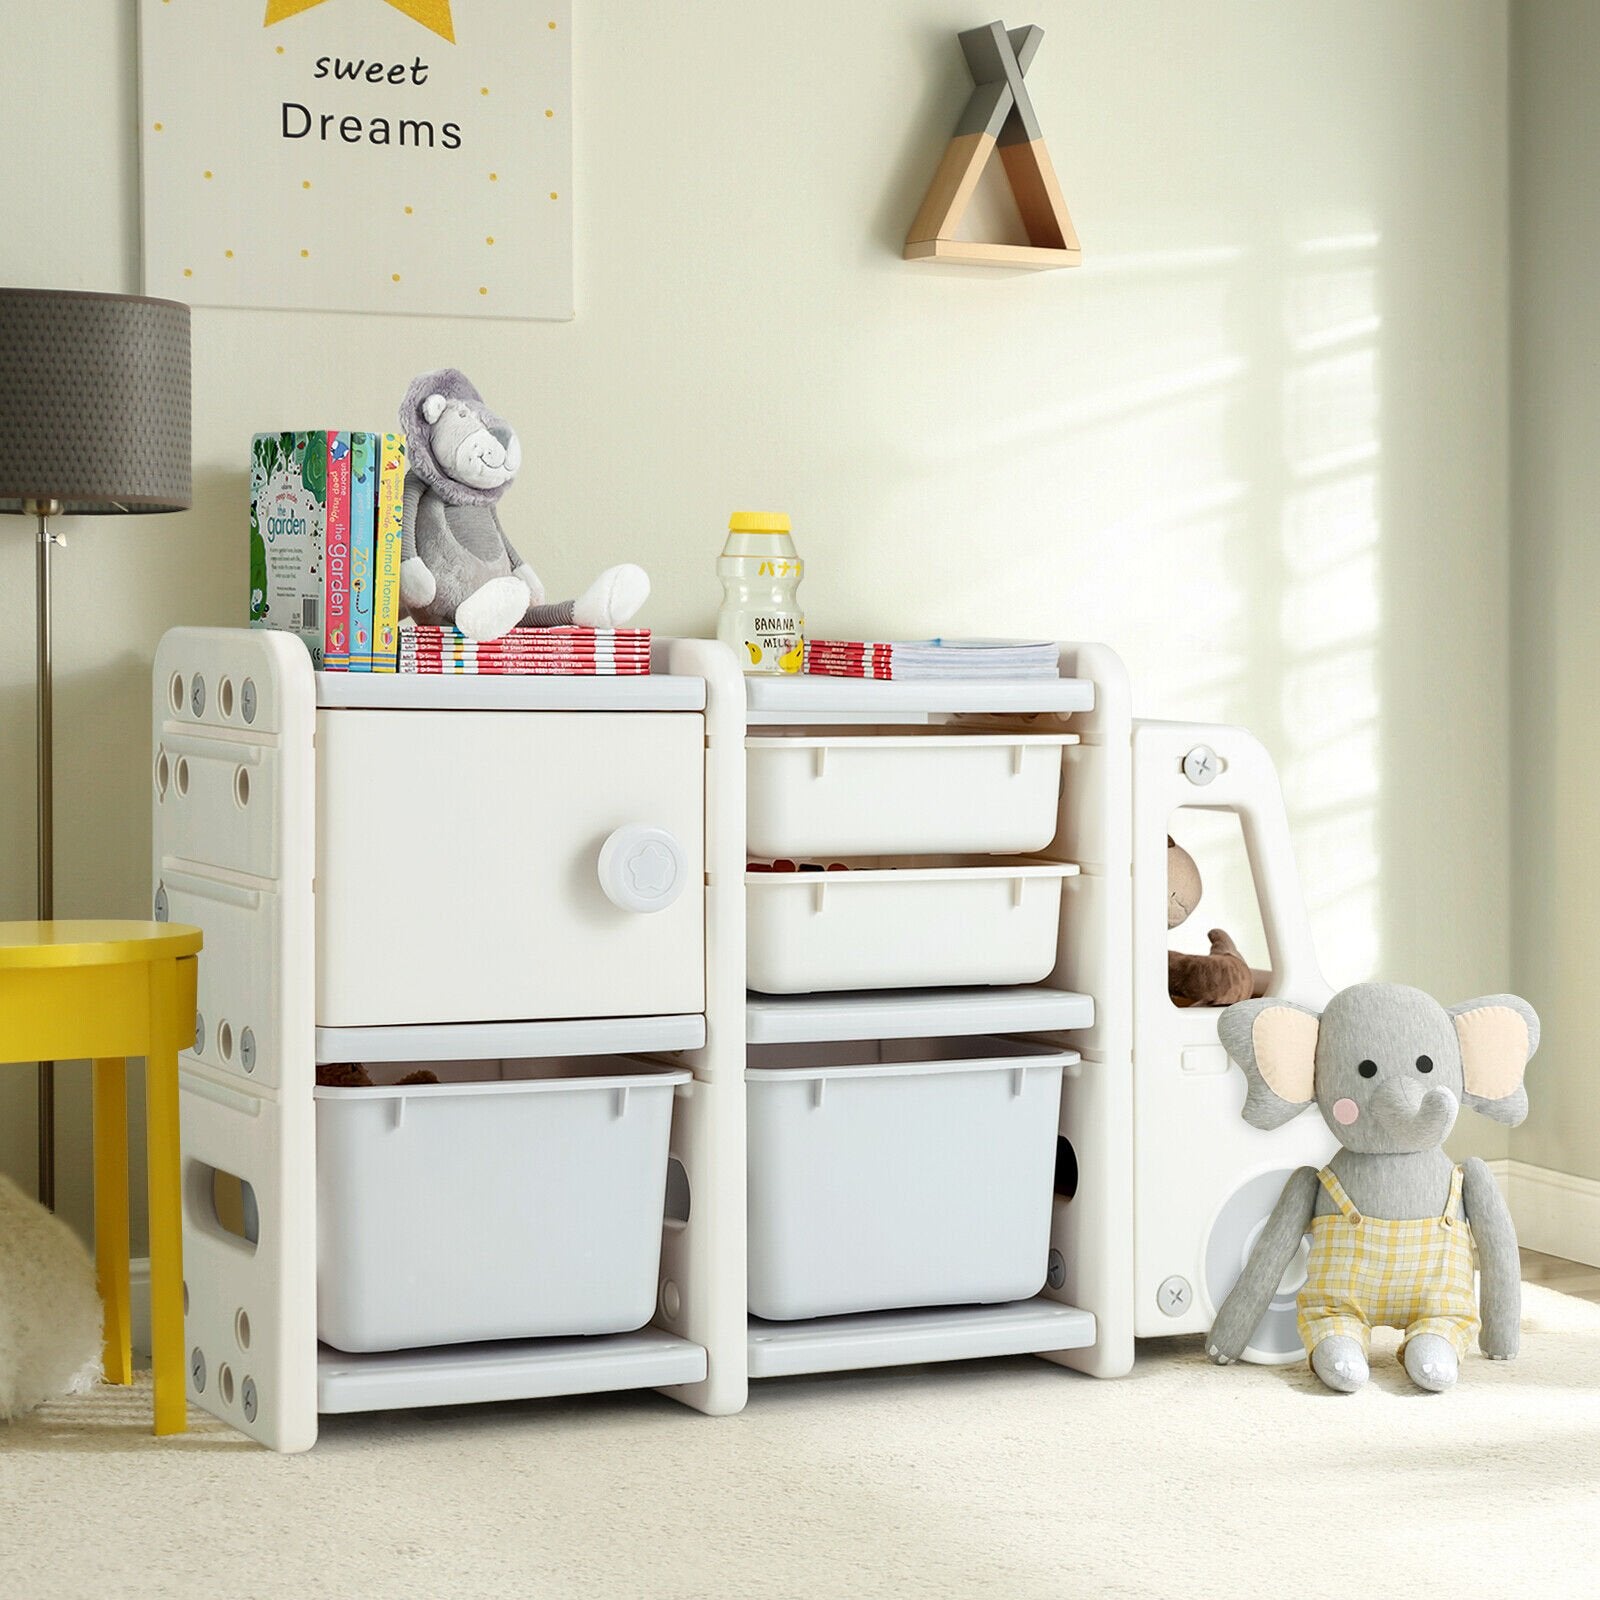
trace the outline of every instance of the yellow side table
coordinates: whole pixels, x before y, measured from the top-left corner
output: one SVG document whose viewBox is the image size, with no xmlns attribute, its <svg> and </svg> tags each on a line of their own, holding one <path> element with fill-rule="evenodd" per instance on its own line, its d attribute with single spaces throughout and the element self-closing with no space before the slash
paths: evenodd
<svg viewBox="0 0 1600 1600">
<path fill-rule="evenodd" d="M 104 1364 L 108 1382 L 128 1384 L 132 1377 L 129 1289 L 128 1174 L 125 1058 L 138 1055 L 146 1059 L 147 1143 L 155 1434 L 179 1433 L 186 1428 L 178 1054 L 192 1043 L 195 1028 L 197 955 L 203 942 L 199 928 L 129 921 L 0 922 L 0 1062 L 88 1059 L 93 1061 L 93 1117 L 96 1260 L 104 1308 Z"/>
</svg>

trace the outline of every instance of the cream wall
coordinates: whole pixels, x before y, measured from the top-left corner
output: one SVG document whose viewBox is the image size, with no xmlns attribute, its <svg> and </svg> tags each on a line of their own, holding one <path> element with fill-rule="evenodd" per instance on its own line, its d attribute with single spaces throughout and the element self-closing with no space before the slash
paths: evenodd
<svg viewBox="0 0 1600 1600">
<path fill-rule="evenodd" d="M 1516 639 L 1512 765 L 1517 777 L 1514 849 L 1515 984 L 1540 1010 L 1546 1042 L 1537 1062 L 1530 1120 L 1512 1138 L 1512 1155 L 1535 1166 L 1600 1180 L 1600 1081 L 1596 1075 L 1595 959 L 1600 943 L 1600 863 L 1595 847 L 1596 794 L 1600 784 L 1600 722 L 1595 714 L 1600 652 L 1594 614 L 1600 589 L 1600 396 L 1600 296 L 1595 292 L 1600 213 L 1595 164 L 1600 145 L 1600 8 L 1548 0 L 1522 0 L 1513 10 L 1512 227 L 1516 357 L 1512 366 Z"/>
<path fill-rule="evenodd" d="M 645 562 L 658 589 L 647 619 L 659 630 L 708 630 L 717 598 L 711 565 L 730 507 L 778 506 L 793 514 L 813 626 L 833 634 L 1056 634 L 1109 640 L 1128 660 L 1140 713 L 1247 722 L 1280 758 L 1325 970 L 1336 984 L 1381 971 L 1453 998 L 1504 985 L 1509 961 L 1506 373 L 1506 8 L 1503 0 L 1207 0 L 1040 0 L 1030 15 L 1047 33 L 1029 81 L 1086 250 L 1082 270 L 1028 276 L 902 264 L 898 246 L 968 89 L 953 33 L 985 17 L 957 0 L 661 5 L 578 0 L 575 37 L 578 319 L 567 326 L 197 310 L 194 320 L 196 509 L 182 518 L 76 522 L 59 569 L 59 910 L 140 914 L 147 895 L 146 666 L 165 627 L 237 621 L 245 601 L 244 462 L 251 431 L 320 419 L 383 424 L 415 370 L 457 363 L 523 431 L 529 465 L 504 510 L 520 546 L 565 587 L 623 555 Z M 138 288 L 133 6 L 82 0 L 65 28 L 55 7 L 12 8 L 0 92 L 9 164 L 0 280 L 95 289 Z M 0 531 L 0 582 L 15 622 L 0 633 L 0 916 L 31 914 L 31 546 L 17 523 Z M 0 1101 L 0 1167 L 32 1182 L 31 1089 L 15 1074 Z M 85 1221 L 84 1092 L 74 1074 L 63 1115 L 64 1205 Z M 410 25 L 376 0 L 336 0 L 370 7 L 376 29 Z"/>
</svg>

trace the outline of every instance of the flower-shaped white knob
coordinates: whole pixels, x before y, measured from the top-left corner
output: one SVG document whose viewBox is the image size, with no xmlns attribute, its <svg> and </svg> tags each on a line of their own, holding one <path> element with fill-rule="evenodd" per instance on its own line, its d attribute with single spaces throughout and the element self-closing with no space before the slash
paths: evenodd
<svg viewBox="0 0 1600 1600">
<path fill-rule="evenodd" d="M 682 892 L 687 876 L 687 861 L 681 845 L 672 834 L 661 828 L 628 824 L 614 831 L 603 844 L 598 859 L 598 878 L 604 894 L 620 909 L 644 913 L 657 912 L 672 904 Z"/>
</svg>

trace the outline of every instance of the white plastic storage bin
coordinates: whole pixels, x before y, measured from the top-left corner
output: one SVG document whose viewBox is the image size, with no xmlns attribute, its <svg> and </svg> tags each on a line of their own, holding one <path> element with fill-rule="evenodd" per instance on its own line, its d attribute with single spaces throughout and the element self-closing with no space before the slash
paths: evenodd
<svg viewBox="0 0 1600 1600">
<path fill-rule="evenodd" d="M 1026 984 L 1043 980 L 1055 966 L 1062 879 L 1078 872 L 1076 865 L 1053 862 L 1022 862 L 979 866 L 939 864 L 904 867 L 867 867 L 825 872 L 759 872 L 747 874 L 747 984 L 755 990 L 775 994 L 896 987 Z"/>
<path fill-rule="evenodd" d="M 382 1087 L 315 1089 L 318 1241 L 318 1337 L 341 1351 L 366 1352 L 469 1341 L 628 1331 L 649 1322 L 656 1300 L 673 1096 L 691 1074 L 617 1056 L 532 1061 L 385 1064 L 368 1069 Z M 394 1080 L 425 1065 L 439 1075 L 440 1084 L 398 1086 Z"/>
<path fill-rule="evenodd" d="M 1018 853 L 1043 850 L 1055 836 L 1063 746 L 1078 742 L 1071 734 L 993 734 L 904 729 L 892 734 L 847 731 L 817 734 L 771 730 L 747 738 L 747 835 L 751 854 L 762 856 L 946 853 Z"/>
<path fill-rule="evenodd" d="M 759 1318 L 786 1320 L 916 1306 L 1015 1301 L 1039 1292 L 1046 1276 L 1062 1071 L 1077 1054 L 1043 1044 L 988 1038 L 752 1047 L 747 1071 L 749 1308 Z"/>
</svg>

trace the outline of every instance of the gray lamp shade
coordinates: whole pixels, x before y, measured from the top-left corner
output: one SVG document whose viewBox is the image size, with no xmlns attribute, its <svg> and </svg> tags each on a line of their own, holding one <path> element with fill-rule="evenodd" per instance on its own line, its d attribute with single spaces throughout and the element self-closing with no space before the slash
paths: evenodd
<svg viewBox="0 0 1600 1600">
<path fill-rule="evenodd" d="M 32 501 L 60 501 L 66 514 L 177 511 L 191 504 L 191 384 L 189 307 L 178 302 L 140 297 L 64 291 L 0 288 L 0 512 L 19 513 Z"/>
</svg>

